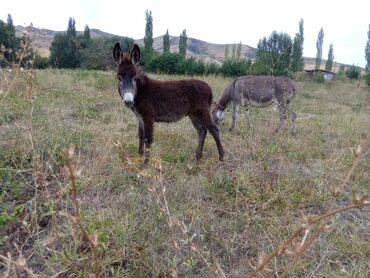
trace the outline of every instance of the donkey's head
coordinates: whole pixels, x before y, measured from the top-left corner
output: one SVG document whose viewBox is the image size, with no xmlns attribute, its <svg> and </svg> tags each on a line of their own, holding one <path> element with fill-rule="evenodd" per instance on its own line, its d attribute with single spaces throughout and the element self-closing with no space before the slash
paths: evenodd
<svg viewBox="0 0 370 278">
<path fill-rule="evenodd" d="M 140 60 L 140 48 L 135 44 L 133 49 L 131 53 L 126 53 L 122 50 L 119 42 L 117 42 L 113 49 L 113 57 L 118 66 L 117 69 L 118 87 L 119 93 L 124 102 L 126 106 L 132 107 L 134 103 L 135 98 L 137 91 L 136 81 L 138 73 L 138 70 L 136 66 Z"/>
<path fill-rule="evenodd" d="M 213 120 L 216 125 L 220 125 L 224 117 L 224 110 L 220 104 L 218 103 L 217 102 L 213 110 L 212 111 L 212 116 Z"/>
</svg>

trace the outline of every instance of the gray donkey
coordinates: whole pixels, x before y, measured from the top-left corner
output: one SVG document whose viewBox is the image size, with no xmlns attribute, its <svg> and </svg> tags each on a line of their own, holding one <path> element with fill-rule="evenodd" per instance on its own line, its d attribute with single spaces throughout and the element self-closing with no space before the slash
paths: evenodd
<svg viewBox="0 0 370 278">
<path fill-rule="evenodd" d="M 297 92 L 296 86 L 292 80 L 286 77 L 266 76 L 242 76 L 236 78 L 224 91 L 212 112 L 213 120 L 218 126 L 224 117 L 224 111 L 231 102 L 233 109 L 230 131 L 234 130 L 240 102 L 244 106 L 245 114 L 248 121 L 250 124 L 250 115 L 249 106 L 258 107 L 266 107 L 276 102 L 279 111 L 280 121 L 274 132 L 278 132 L 283 125 L 288 113 L 288 105 Z M 292 111 L 291 118 L 292 122 L 291 131 L 292 136 L 295 136 L 296 130 L 296 114 Z"/>
</svg>

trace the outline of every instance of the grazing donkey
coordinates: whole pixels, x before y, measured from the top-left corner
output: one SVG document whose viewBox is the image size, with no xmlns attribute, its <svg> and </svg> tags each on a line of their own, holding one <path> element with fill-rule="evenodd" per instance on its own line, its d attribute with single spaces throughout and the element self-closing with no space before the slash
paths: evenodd
<svg viewBox="0 0 370 278">
<path fill-rule="evenodd" d="M 140 60 L 140 48 L 135 44 L 131 53 L 125 53 L 122 49 L 118 41 L 113 48 L 113 57 L 117 64 L 118 91 L 126 106 L 130 108 L 135 114 L 138 120 L 139 154 L 145 156 L 144 163 L 147 164 L 148 160 L 148 152 L 153 141 L 153 132 L 154 122 L 175 122 L 188 115 L 192 123 L 196 129 L 198 134 L 198 147 L 196 153 L 196 160 L 199 160 L 202 156 L 207 130 L 211 133 L 217 145 L 219 156 L 219 160 L 222 161 L 224 156 L 224 150 L 220 140 L 219 130 L 213 121 L 209 110 L 213 97 L 211 87 L 206 83 L 199 80 L 159 81 L 151 79 L 136 66 Z M 144 153 L 144 143 L 146 150 Z"/>
<path fill-rule="evenodd" d="M 296 86 L 290 78 L 285 77 L 263 76 L 242 76 L 235 79 L 226 89 L 221 96 L 212 112 L 213 120 L 218 126 L 223 119 L 225 110 L 231 102 L 233 107 L 232 120 L 230 131 L 234 129 L 238 112 L 240 101 L 244 107 L 247 120 L 250 124 L 250 115 L 249 106 L 260 107 L 266 107 L 274 103 L 276 103 L 278 107 L 280 118 L 279 124 L 274 132 L 278 132 L 282 126 L 287 116 L 288 110 L 288 105 L 297 92 Z M 296 114 L 292 112 L 291 118 L 292 122 L 291 133 L 295 137 L 296 129 Z"/>
</svg>

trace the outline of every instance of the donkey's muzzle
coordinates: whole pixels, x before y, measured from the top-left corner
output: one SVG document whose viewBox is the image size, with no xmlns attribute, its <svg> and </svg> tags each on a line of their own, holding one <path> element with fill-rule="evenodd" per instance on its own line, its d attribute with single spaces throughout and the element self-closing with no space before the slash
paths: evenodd
<svg viewBox="0 0 370 278">
<path fill-rule="evenodd" d="M 132 93 L 128 93 L 124 94 L 123 100 L 126 106 L 131 107 L 134 103 L 134 98 Z"/>
<path fill-rule="evenodd" d="M 124 101 L 124 104 L 129 107 L 132 107 L 134 103 L 133 99 L 132 101 L 130 100 L 128 101 Z"/>
</svg>

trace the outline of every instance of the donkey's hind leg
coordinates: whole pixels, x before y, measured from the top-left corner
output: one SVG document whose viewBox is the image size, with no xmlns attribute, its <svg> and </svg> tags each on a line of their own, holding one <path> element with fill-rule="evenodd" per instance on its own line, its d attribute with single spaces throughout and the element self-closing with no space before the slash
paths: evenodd
<svg viewBox="0 0 370 278">
<path fill-rule="evenodd" d="M 244 103 L 244 110 L 246 119 L 249 125 L 249 127 L 252 127 L 251 117 L 250 108 L 249 110 L 249 105 L 246 103 Z"/>
<path fill-rule="evenodd" d="M 224 150 L 220 139 L 219 130 L 212 120 L 212 116 L 208 110 L 202 110 L 204 111 L 199 111 L 198 116 L 199 114 L 199 119 L 203 127 L 204 127 L 210 132 L 214 139 L 218 148 L 219 158 L 220 161 L 223 161 L 224 154 Z"/>
<path fill-rule="evenodd" d="M 203 153 L 203 149 L 207 132 L 207 129 L 202 125 L 200 120 L 197 118 L 191 115 L 189 115 L 189 117 L 193 125 L 196 129 L 198 134 L 198 147 L 196 153 L 196 159 L 197 161 L 201 158 Z"/>
<path fill-rule="evenodd" d="M 284 123 L 286 119 L 287 115 L 287 105 L 285 101 L 283 101 L 278 104 L 279 116 L 280 120 L 278 125 L 276 129 L 275 128 L 275 133 L 276 133 L 280 130 Z"/>
<path fill-rule="evenodd" d="M 295 137 L 296 135 L 296 123 L 297 115 L 293 110 L 291 116 L 292 125 L 290 131 L 292 136 Z"/>
<path fill-rule="evenodd" d="M 230 133 L 235 128 L 236 122 L 238 116 L 239 104 L 238 102 L 232 101 L 232 121 L 231 125 L 229 129 Z"/>
</svg>

